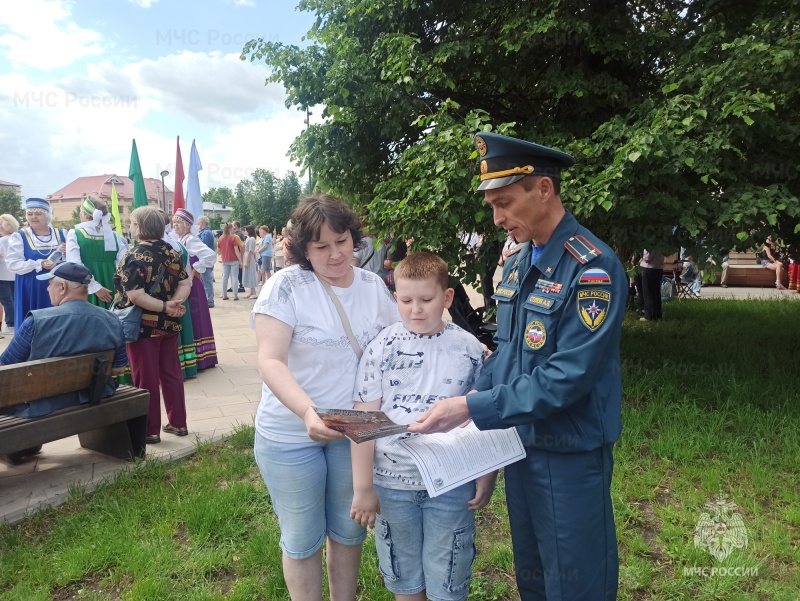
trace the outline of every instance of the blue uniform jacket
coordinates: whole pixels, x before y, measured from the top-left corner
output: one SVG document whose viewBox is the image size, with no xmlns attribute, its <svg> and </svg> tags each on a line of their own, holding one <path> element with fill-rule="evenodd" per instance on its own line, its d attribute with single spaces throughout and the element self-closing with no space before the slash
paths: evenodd
<svg viewBox="0 0 800 601">
<path fill-rule="evenodd" d="M 467 401 L 471 417 L 479 429 L 498 429 L 516 425 L 525 446 L 555 452 L 577 452 L 591 450 L 617 440 L 621 432 L 621 376 L 619 346 L 628 288 L 626 272 L 613 251 L 577 222 L 570 213 L 566 213 L 534 266 L 530 266 L 531 244 L 527 243 L 518 254 L 506 262 L 502 279 L 493 298 L 497 299 L 497 350 L 486 362 L 474 387 L 478 392 L 468 395 Z"/>
</svg>

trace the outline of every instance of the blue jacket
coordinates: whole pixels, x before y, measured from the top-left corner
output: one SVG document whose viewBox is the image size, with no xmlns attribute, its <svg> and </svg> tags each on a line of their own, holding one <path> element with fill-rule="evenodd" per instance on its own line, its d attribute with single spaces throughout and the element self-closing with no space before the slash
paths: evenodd
<svg viewBox="0 0 800 601">
<path fill-rule="evenodd" d="M 125 342 L 119 318 L 111 312 L 81 300 L 74 300 L 57 306 L 31 311 L 26 320 L 32 320 L 34 329 L 28 361 L 57 357 L 65 357 L 108 350 L 115 350 L 114 368 L 127 364 Z M 89 402 L 88 391 L 79 391 L 46 398 L 5 408 L 3 414 L 27 418 L 43 416 L 66 407 Z M 118 385 L 115 379 L 109 378 L 103 393 L 103 398 L 114 395 Z"/>
<path fill-rule="evenodd" d="M 516 425 L 525 446 L 555 452 L 576 452 L 594 449 L 617 440 L 621 432 L 621 378 L 619 344 L 628 288 L 627 276 L 615 253 L 567 213 L 557 227 L 535 265 L 531 266 L 531 243 L 525 244 L 521 251 L 506 262 L 502 279 L 493 298 L 497 299 L 497 350 L 487 361 L 475 386 L 477 392 L 466 396 L 471 416 L 479 429 L 498 429 Z"/>
<path fill-rule="evenodd" d="M 216 241 L 213 233 L 210 228 L 206 227 L 201 230 L 198 235 L 201 241 L 207 245 L 211 250 L 216 250 Z"/>
</svg>

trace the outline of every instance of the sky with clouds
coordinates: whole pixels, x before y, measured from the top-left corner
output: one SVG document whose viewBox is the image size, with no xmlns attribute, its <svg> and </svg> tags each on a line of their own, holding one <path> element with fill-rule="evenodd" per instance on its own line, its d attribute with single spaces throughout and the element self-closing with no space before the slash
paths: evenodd
<svg viewBox="0 0 800 601">
<path fill-rule="evenodd" d="M 203 167 L 200 173 L 201 190 L 223 185 L 233 186 L 257 168 L 269 169 L 282 178 L 290 168 L 300 173 L 286 155 L 292 141 L 304 127 L 305 113 L 284 107 L 285 94 L 281 84 L 265 85 L 267 66 L 238 59 L 245 43 L 254 37 L 298 45 L 313 23 L 314 15 L 295 10 L 296 1 L 251 0 L 0 0 L 0 179 L 22 185 L 22 197 L 49 195 L 78 177 L 106 173 L 128 174 L 132 138 L 136 140 L 144 176 L 158 178 L 163 169 L 171 171 L 165 182 L 171 190 L 174 186 L 176 136 L 181 135 L 181 149 L 186 172 L 192 139 L 196 139 Z"/>
</svg>

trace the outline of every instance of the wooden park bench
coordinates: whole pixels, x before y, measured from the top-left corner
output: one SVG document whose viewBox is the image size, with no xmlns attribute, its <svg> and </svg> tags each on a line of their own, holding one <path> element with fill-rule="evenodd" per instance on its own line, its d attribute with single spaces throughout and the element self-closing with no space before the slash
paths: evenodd
<svg viewBox="0 0 800 601">
<path fill-rule="evenodd" d="M 729 253 L 727 286 L 751 286 L 774 287 L 775 283 L 775 272 L 769 269 L 764 268 L 760 263 L 756 263 L 755 251 L 750 252 L 733 252 Z M 783 282 L 784 286 L 788 282 Z"/>
<path fill-rule="evenodd" d="M 736 286 L 774 287 L 775 279 L 775 272 L 762 267 L 760 263 L 756 263 L 755 251 L 749 252 L 733 252 L 729 253 L 727 286 Z M 678 253 L 665 257 L 664 268 L 664 275 L 671 278 L 675 272 L 679 273 L 682 267 Z M 718 284 L 721 278 L 721 265 L 717 265 L 714 282 Z M 784 281 L 784 286 L 788 283 Z"/>
<path fill-rule="evenodd" d="M 0 408 L 46 398 L 57 395 L 85 390 L 89 391 L 90 403 L 69 407 L 38 418 L 20 418 L 0 415 L 0 457 L 78 434 L 82 447 L 122 459 L 144 458 L 147 416 L 149 407 L 149 391 L 121 385 L 113 396 L 101 399 L 102 392 L 109 377 L 114 351 L 105 352 L 39 360 L 0 367 Z"/>
</svg>

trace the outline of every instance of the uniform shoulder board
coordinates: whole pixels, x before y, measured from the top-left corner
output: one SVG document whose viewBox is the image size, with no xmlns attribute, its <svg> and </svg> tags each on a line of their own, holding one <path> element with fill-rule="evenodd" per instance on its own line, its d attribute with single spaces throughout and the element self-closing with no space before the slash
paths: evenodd
<svg viewBox="0 0 800 601">
<path fill-rule="evenodd" d="M 581 234 L 568 238 L 564 245 L 566 250 L 582 265 L 587 263 L 603 253 L 585 237 Z"/>
</svg>

